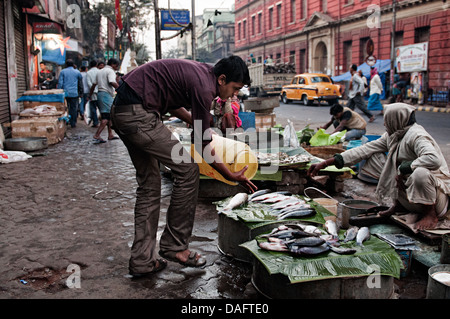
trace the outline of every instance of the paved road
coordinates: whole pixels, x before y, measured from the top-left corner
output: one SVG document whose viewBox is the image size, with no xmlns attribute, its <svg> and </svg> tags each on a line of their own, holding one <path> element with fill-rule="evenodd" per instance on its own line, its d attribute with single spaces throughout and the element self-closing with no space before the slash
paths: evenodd
<svg viewBox="0 0 450 319">
<path fill-rule="evenodd" d="M 286 104 L 280 102 L 280 107 L 275 109 L 277 124 L 286 125 L 289 118 L 292 121 L 296 130 L 300 130 L 309 124 L 311 128 L 315 129 L 329 121 L 330 117 L 329 112 L 329 107 L 324 104 L 320 106 L 305 106 L 300 102 L 293 102 Z M 417 111 L 416 118 L 418 123 L 422 125 L 433 137 L 440 147 L 442 152 L 450 166 L 450 113 L 433 112 L 421 111 Z M 380 135 L 384 133 L 385 129 L 383 123 L 383 117 L 379 115 L 379 110 L 372 113 L 377 116 L 375 122 L 368 123 L 367 130 L 367 134 L 372 135 Z M 358 109 L 357 111 L 366 119 L 368 119 Z M 330 132 L 331 128 L 327 130 Z"/>
</svg>

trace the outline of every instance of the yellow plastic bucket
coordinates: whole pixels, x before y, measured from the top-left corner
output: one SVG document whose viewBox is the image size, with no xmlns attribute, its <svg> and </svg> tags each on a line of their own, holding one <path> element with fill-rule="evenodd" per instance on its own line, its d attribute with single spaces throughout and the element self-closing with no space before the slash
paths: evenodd
<svg viewBox="0 0 450 319">
<path fill-rule="evenodd" d="M 325 220 L 332 219 L 330 220 L 336 221 L 337 212 L 338 204 L 339 203 L 337 200 L 329 198 L 315 198 L 314 201 L 319 204 L 326 209 L 331 212 L 335 216 L 330 216 L 324 217 Z"/>
<path fill-rule="evenodd" d="M 223 162 L 231 172 L 237 172 L 241 170 L 246 166 L 248 166 L 248 168 L 244 174 L 249 180 L 255 176 L 258 168 L 258 161 L 255 154 L 247 144 L 217 135 L 213 135 L 212 138 L 211 145 L 214 149 L 217 157 L 222 159 Z M 195 149 L 195 147 L 192 143 L 191 148 L 191 155 L 199 166 L 200 174 L 207 176 L 231 185 L 237 185 L 238 183 L 227 180 L 223 176 L 204 160 L 204 159 Z"/>
</svg>

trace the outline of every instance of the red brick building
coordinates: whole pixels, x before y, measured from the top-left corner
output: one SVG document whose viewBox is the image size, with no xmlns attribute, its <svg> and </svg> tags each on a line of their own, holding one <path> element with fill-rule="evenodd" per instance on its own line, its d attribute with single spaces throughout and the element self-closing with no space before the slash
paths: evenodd
<svg viewBox="0 0 450 319">
<path fill-rule="evenodd" d="M 252 53 L 257 62 L 262 62 L 268 56 L 275 60 L 279 59 L 284 62 L 296 62 L 296 72 L 322 72 L 335 76 L 346 72 L 350 64 L 362 64 L 367 56 L 366 45 L 370 38 L 374 44 L 374 56 L 380 60 L 391 59 L 391 33 L 393 22 L 393 9 L 392 0 L 297 0 L 235 0 L 235 54 L 246 58 Z M 395 47 L 428 41 L 428 67 L 425 77 L 429 87 L 442 87 L 450 85 L 450 2 L 441 0 L 399 0 L 396 7 Z"/>
</svg>

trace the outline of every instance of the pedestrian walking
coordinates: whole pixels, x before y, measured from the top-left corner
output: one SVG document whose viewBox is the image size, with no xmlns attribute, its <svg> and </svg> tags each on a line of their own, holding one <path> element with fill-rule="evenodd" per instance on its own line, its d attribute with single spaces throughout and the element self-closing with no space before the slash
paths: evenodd
<svg viewBox="0 0 450 319">
<path fill-rule="evenodd" d="M 381 82 L 381 80 L 376 67 L 371 67 L 370 89 L 370 95 L 368 103 L 368 110 L 372 111 L 376 110 L 380 110 L 380 113 L 382 116 L 383 112 L 383 107 L 380 101 L 380 96 L 383 90 L 383 86 Z"/>
<path fill-rule="evenodd" d="M 87 72 L 86 79 L 89 90 L 88 97 L 89 103 L 90 117 L 92 121 L 92 127 L 97 128 L 99 124 L 99 121 L 97 113 L 98 107 L 98 100 L 97 95 L 98 91 L 98 87 L 95 87 L 93 92 L 91 96 L 89 98 L 89 94 L 92 87 L 94 83 L 96 83 L 97 74 L 99 70 L 97 67 L 97 62 L 98 61 L 94 60 L 90 62 L 89 67 L 89 71 Z"/>
<path fill-rule="evenodd" d="M 354 63 L 350 68 L 350 72 L 352 76 L 350 84 L 349 93 L 349 98 L 348 102 L 346 106 L 352 110 L 354 110 L 355 106 L 359 109 L 369 118 L 369 122 L 374 122 L 375 118 L 367 109 L 366 103 L 363 99 L 364 89 L 364 83 L 360 76 L 358 75 L 357 71 L 357 67 Z"/>
<path fill-rule="evenodd" d="M 215 157 L 215 153 L 210 144 L 213 132 L 210 126 L 211 118 L 210 109 L 212 101 L 218 96 L 224 101 L 238 93 L 243 86 L 250 84 L 249 72 L 245 62 L 240 57 L 231 56 L 221 60 L 214 66 L 194 61 L 178 59 L 166 59 L 153 61 L 140 66 L 123 76 L 123 83 L 117 90 L 117 95 L 111 111 L 113 127 L 126 146 L 136 171 L 136 177 L 138 184 L 135 208 L 135 236 L 131 251 L 129 270 L 131 275 L 138 276 L 156 272 L 164 268 L 167 263 L 166 259 L 188 266 L 199 267 L 206 263 L 206 259 L 199 254 L 189 250 L 188 246 L 193 226 L 199 186 L 199 168 L 190 155 L 162 122 L 161 116 L 168 112 L 193 126 L 194 144 L 200 154 L 210 154 L 214 160 L 210 165 L 230 181 L 240 182 L 253 192 L 257 188 L 244 174 L 247 167 L 238 172 L 232 173 L 222 161 Z M 160 163 L 169 167 L 174 177 L 174 181 L 170 204 L 166 214 L 167 223 L 160 239 L 160 254 L 164 259 L 158 258 L 156 252 L 156 235 L 160 211 L 161 189 Z M 182 106 L 191 107 L 191 114 Z"/>
<path fill-rule="evenodd" d="M 108 131 L 108 140 L 118 139 L 118 137 L 114 136 L 110 124 L 110 113 L 115 94 L 115 90 L 119 87 L 116 81 L 116 71 L 119 67 L 119 60 L 112 58 L 108 60 L 108 61 L 106 66 L 97 73 L 96 81 L 90 90 L 90 98 L 98 86 L 97 98 L 101 116 L 101 122 L 96 132 L 93 137 L 96 143 L 105 143 L 106 141 L 101 138 L 101 133 L 106 127 Z"/>
<path fill-rule="evenodd" d="M 415 114 L 415 107 L 404 103 L 395 103 L 386 105 L 384 117 L 386 132 L 378 139 L 355 148 L 348 150 L 318 164 L 312 165 L 307 174 L 314 177 L 320 170 L 330 165 L 334 165 L 338 168 L 355 164 L 363 160 L 367 160 L 365 167 L 369 162 L 372 169 L 369 173 L 373 176 L 378 176 L 377 194 L 380 199 L 391 198 L 394 203 L 388 210 L 378 213 L 382 216 L 389 216 L 397 212 L 406 211 L 417 214 L 418 220 L 415 224 L 415 229 L 434 229 L 440 220 L 444 220 L 450 217 L 449 203 L 450 199 L 450 173 L 445 159 L 439 147 L 431 135 L 420 125 L 416 123 Z M 382 163 L 378 159 L 383 159 Z"/>
<path fill-rule="evenodd" d="M 87 67 L 83 65 L 80 69 L 80 72 L 82 76 L 82 78 L 83 92 L 81 96 L 81 100 L 79 106 L 79 112 L 81 120 L 84 120 L 84 116 L 85 112 L 86 104 L 88 101 L 88 97 L 90 89 L 87 83 Z"/>
<path fill-rule="evenodd" d="M 63 89 L 65 93 L 65 97 L 68 105 L 69 117 L 69 122 L 72 128 L 76 127 L 78 109 L 79 105 L 79 84 L 82 80 L 82 76 L 80 72 L 74 68 L 74 64 L 73 60 L 69 59 L 66 62 L 66 68 L 61 71 L 58 81 L 58 89 Z"/>
</svg>

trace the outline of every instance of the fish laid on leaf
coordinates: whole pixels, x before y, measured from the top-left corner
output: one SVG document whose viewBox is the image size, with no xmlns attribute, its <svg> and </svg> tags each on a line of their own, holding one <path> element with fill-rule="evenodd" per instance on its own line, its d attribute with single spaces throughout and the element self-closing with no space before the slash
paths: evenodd
<svg viewBox="0 0 450 319">
<path fill-rule="evenodd" d="M 353 248 L 339 247 L 337 247 L 333 245 L 328 245 L 331 250 L 336 253 L 341 254 L 347 255 L 350 254 L 354 254 L 357 250 Z"/>
<path fill-rule="evenodd" d="M 285 242 L 288 247 L 290 248 L 293 246 L 306 246 L 310 247 L 317 246 L 321 245 L 325 243 L 325 242 L 326 241 L 319 237 L 312 236 L 310 237 L 304 237 L 295 239 Z"/>
<path fill-rule="evenodd" d="M 327 220 L 324 225 L 324 226 L 328 233 L 334 237 L 336 240 L 338 237 L 338 228 L 336 223 L 332 220 Z"/>
<path fill-rule="evenodd" d="M 306 203 L 302 200 L 295 197 L 291 197 L 287 199 L 271 205 L 271 208 L 274 210 L 283 209 L 296 205 L 302 204 Z"/>
<path fill-rule="evenodd" d="M 302 209 L 308 209 L 312 207 L 310 205 L 306 203 L 299 202 L 297 203 L 279 210 L 276 210 L 272 209 L 272 214 L 274 214 L 279 215 L 290 211 Z"/>
<path fill-rule="evenodd" d="M 343 242 L 345 243 L 346 242 L 354 240 L 356 238 L 359 228 L 360 227 L 354 226 L 346 230 L 345 235 L 344 233 L 345 238 Z"/>
<path fill-rule="evenodd" d="M 264 193 L 264 194 L 253 197 L 252 198 L 251 200 L 252 202 L 257 201 L 261 201 L 274 197 L 281 196 L 282 194 L 275 193 L 271 192 L 273 193 Z"/>
<path fill-rule="evenodd" d="M 357 245 L 364 247 L 363 244 L 363 242 L 370 239 L 370 229 L 369 231 L 368 227 L 361 227 L 358 232 L 356 237 L 356 241 Z"/>
<path fill-rule="evenodd" d="M 290 248 L 290 252 L 300 256 L 303 255 L 315 255 L 323 253 L 329 250 L 330 249 L 326 243 L 319 246 L 310 247 L 304 246 L 305 247 L 296 246 L 291 249 Z"/>
<path fill-rule="evenodd" d="M 289 211 L 283 214 L 278 215 L 277 220 L 282 220 L 288 218 L 299 218 L 308 217 L 313 215 L 317 212 L 314 209 L 310 208 L 308 209 L 300 209 Z"/>
<path fill-rule="evenodd" d="M 290 199 L 290 196 L 283 195 L 281 194 L 277 194 L 279 195 L 266 199 L 261 202 L 267 204 L 277 203 L 285 200 Z"/>
<path fill-rule="evenodd" d="M 257 245 L 261 248 L 265 250 L 281 252 L 288 252 L 289 250 L 285 244 L 280 242 L 261 242 Z"/>
<path fill-rule="evenodd" d="M 236 194 L 220 212 L 229 211 L 246 203 L 248 199 L 248 194 L 244 193 L 240 193 Z"/>
<path fill-rule="evenodd" d="M 262 195 L 267 194 L 273 192 L 269 189 L 262 189 L 264 190 L 259 190 L 248 196 L 248 201 L 252 201 L 254 198 Z"/>
</svg>

